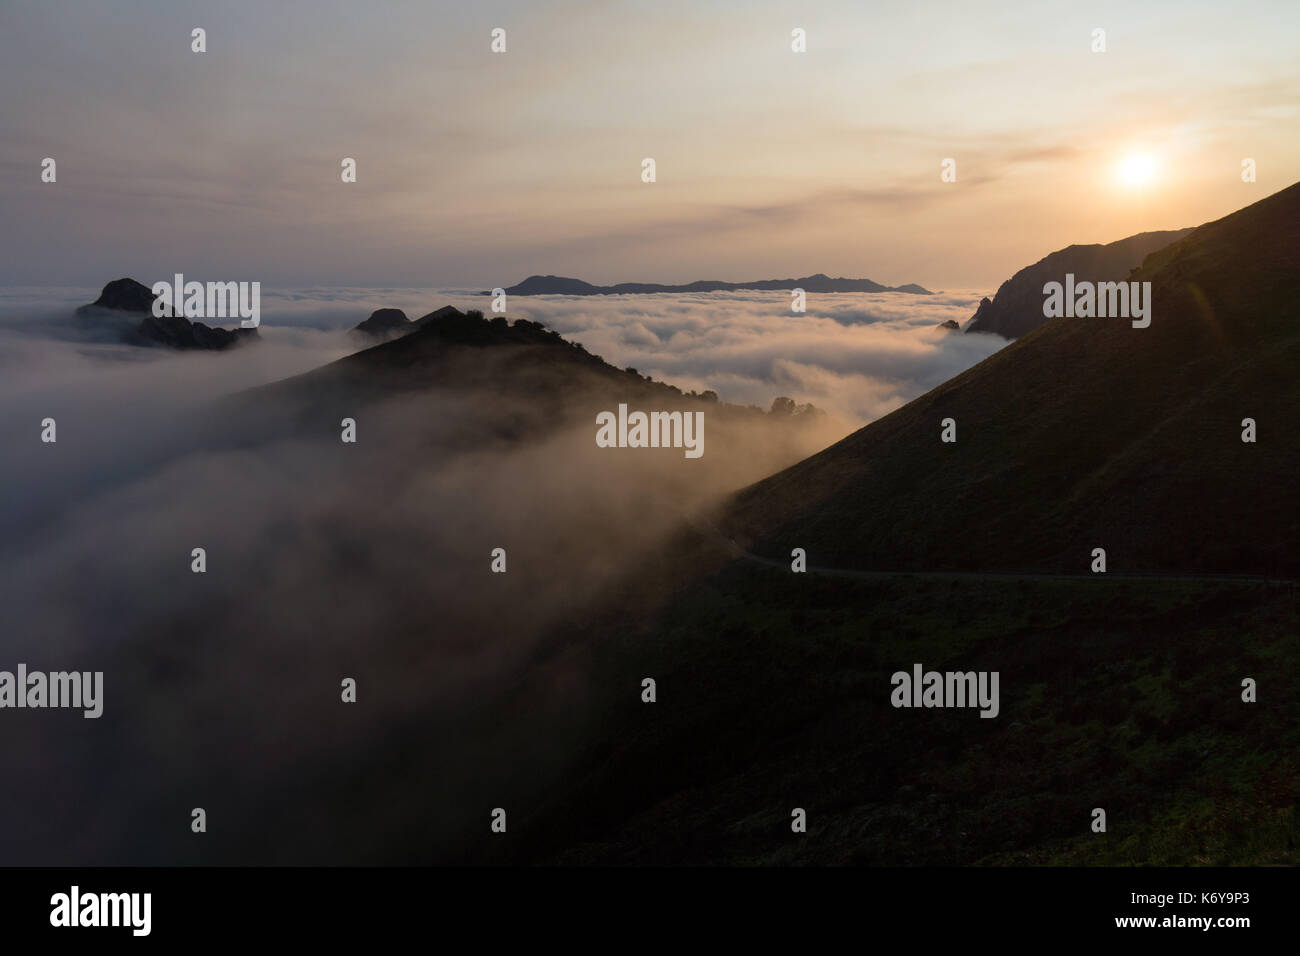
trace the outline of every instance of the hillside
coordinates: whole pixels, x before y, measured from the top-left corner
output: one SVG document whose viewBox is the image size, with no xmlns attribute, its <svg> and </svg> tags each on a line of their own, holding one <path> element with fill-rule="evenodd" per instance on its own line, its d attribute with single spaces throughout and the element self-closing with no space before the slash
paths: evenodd
<svg viewBox="0 0 1300 956">
<path fill-rule="evenodd" d="M 1146 256 L 1189 234 L 1190 229 L 1141 233 L 1109 244 L 1073 245 L 1055 252 L 1019 271 L 999 287 L 993 299 L 984 298 L 964 331 L 968 333 L 986 332 L 1013 339 L 1023 336 L 1048 321 L 1043 314 L 1043 287 L 1046 282 L 1061 281 L 1066 273 L 1073 273 L 1076 279 L 1090 281 L 1116 281 L 1126 278 L 1131 271 L 1141 265 Z"/>
<path fill-rule="evenodd" d="M 778 557 L 805 546 L 811 563 L 852 568 L 1085 571 L 1092 548 L 1105 547 L 1111 571 L 1300 575 L 1300 515 L 1294 476 L 1300 468 L 1300 444 L 1290 432 L 1300 408 L 1300 193 L 1299 184 L 1195 231 L 1150 258 L 1132 278 L 1154 283 L 1151 327 L 1137 330 L 1125 319 L 1073 318 L 1052 321 L 946 383 L 813 457 L 740 493 L 723 522 L 731 534 L 763 553 Z M 1258 421 L 1258 443 L 1241 441 L 1244 418 Z M 941 421 L 955 419 L 957 443 L 940 442 Z"/>
<path fill-rule="evenodd" d="M 543 742 L 523 725 L 545 713 L 547 674 L 588 662 L 583 692 L 600 700 L 561 784 L 526 816 L 509 846 L 484 835 L 467 841 L 466 859 L 593 864 L 1144 865 L 1286 865 L 1297 861 L 1300 636 L 1295 583 L 1238 576 L 1295 574 L 1297 443 L 1287 430 L 1297 411 L 1298 185 L 1200 229 L 1152 257 L 1137 278 L 1154 282 L 1155 309 L 1148 329 L 1121 319 L 1053 321 L 943 386 L 811 458 L 740 492 L 719 519 L 722 530 L 763 553 L 745 555 L 706 524 L 689 530 L 642 570 L 642 584 L 570 631 L 509 708 L 520 753 Z M 919 663 L 939 671 L 998 671 L 1002 692 L 996 720 L 961 709 L 914 710 L 891 707 L 891 675 Z M 1110 573 L 1089 573 L 1091 546 L 1107 547 Z M 658 702 L 643 704 L 636 691 L 647 674 L 657 681 Z M 790 573 L 790 548 L 807 548 L 808 573 Z M 940 419 L 957 419 L 958 443 L 940 444 Z M 1242 445 L 1240 419 L 1259 421 L 1260 441 Z M 1246 677 L 1271 690 L 1252 704 L 1241 697 Z M 791 831 L 792 808 L 806 811 L 807 833 Z M 1089 828 L 1095 807 L 1109 815 L 1106 833 Z"/>
<path fill-rule="evenodd" d="M 407 324 L 409 331 L 395 339 L 348 355 L 321 368 L 244 393 L 238 401 L 265 413 L 267 409 L 293 410 L 295 414 L 331 417 L 370 403 L 387 401 L 423 391 L 471 393 L 492 396 L 505 412 L 505 403 L 518 404 L 497 422 L 493 432 L 522 416 L 536 423 L 585 418 L 620 401 L 653 408 L 707 410 L 711 422 L 777 423 L 824 421 L 825 415 L 808 405 L 797 415 L 772 415 L 758 408 L 721 402 L 711 390 L 698 394 L 615 367 L 536 322 L 464 313 L 446 306 Z"/>
</svg>

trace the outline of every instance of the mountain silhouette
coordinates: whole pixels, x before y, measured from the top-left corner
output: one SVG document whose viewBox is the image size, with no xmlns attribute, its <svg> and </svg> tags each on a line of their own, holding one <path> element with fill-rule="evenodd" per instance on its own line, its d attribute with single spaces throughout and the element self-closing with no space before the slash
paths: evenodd
<svg viewBox="0 0 1300 956">
<path fill-rule="evenodd" d="M 154 295 L 150 288 L 131 278 L 122 278 L 106 284 L 95 302 L 78 307 L 75 314 L 85 328 L 111 330 L 122 344 L 149 347 L 164 347 L 179 350 L 200 350 L 219 351 L 260 338 L 257 328 L 232 328 L 212 327 L 177 315 L 158 317 L 153 315 Z M 144 314 L 146 318 L 134 324 L 134 314 Z"/>
<path fill-rule="evenodd" d="M 509 295 L 594 295 L 617 294 L 690 293 L 744 290 L 788 291 L 798 287 L 812 293 L 875 292 L 898 292 L 927 295 L 932 293 L 915 283 L 890 288 L 868 279 L 833 278 L 820 273 L 797 279 L 776 279 L 747 282 L 727 282 L 712 280 L 703 280 L 681 285 L 667 285 L 648 283 L 625 283 L 609 286 L 596 286 L 579 279 L 553 276 L 533 275 L 520 283 L 504 290 Z"/>
<path fill-rule="evenodd" d="M 465 314 L 451 306 L 444 306 L 415 320 L 410 320 L 401 309 L 382 308 L 375 311 L 365 320 L 350 330 L 364 338 L 386 340 L 402 336 L 440 320 Z"/>
<path fill-rule="evenodd" d="M 816 406 L 774 403 L 774 411 L 722 402 L 713 391 L 684 392 L 676 386 L 651 380 L 632 369 L 620 369 L 536 322 L 497 315 L 489 319 L 476 309 L 465 313 L 447 305 L 410 324 L 410 332 L 299 375 L 239 394 L 229 413 L 249 412 L 245 434 L 263 436 L 306 421 L 335 420 L 368 405 L 416 397 L 412 394 L 436 390 L 445 395 L 471 395 L 486 406 L 476 432 L 470 425 L 456 440 L 458 448 L 543 434 L 580 422 L 586 427 L 596 411 L 609 410 L 624 401 L 634 408 L 661 410 L 707 410 L 710 428 L 757 424 L 783 436 L 803 427 L 834 427 Z"/>
<path fill-rule="evenodd" d="M 147 313 L 151 312 L 155 297 L 150 289 L 132 278 L 123 278 L 106 283 L 98 299 L 90 306 L 116 310 Z"/>
<path fill-rule="evenodd" d="M 764 555 L 787 558 L 792 547 L 806 548 L 811 564 L 864 569 L 1040 569 L 1086 574 L 1093 548 L 1106 548 L 1111 569 L 1140 573 L 1189 572 L 1300 575 L 1300 511 L 1295 475 L 1300 469 L 1300 445 L 1292 433 L 1300 412 L 1300 194 L 1299 183 L 1222 219 L 1206 224 L 1148 257 L 1131 279 L 1152 282 L 1152 324 L 1139 330 L 1124 318 L 1069 318 L 1048 322 L 962 374 L 800 464 L 740 492 L 723 523 L 729 534 Z M 1258 442 L 1242 442 L 1244 418 L 1258 422 Z M 955 422 L 956 443 L 940 442 L 943 420 Z"/>
<path fill-rule="evenodd" d="M 1072 273 L 1078 281 L 1120 281 L 1140 265 L 1146 256 L 1189 234 L 1193 230 L 1183 230 L 1145 232 L 1108 244 L 1072 245 L 1049 255 L 1018 272 L 1000 286 L 993 299 L 983 298 L 965 331 L 994 333 L 1010 340 L 1023 336 L 1048 320 L 1043 314 L 1043 285 L 1050 281 L 1062 282 L 1066 273 Z"/>
<path fill-rule="evenodd" d="M 375 311 L 365 320 L 354 327 L 352 331 L 375 337 L 383 337 L 406 330 L 410 326 L 410 322 L 403 310 L 391 308 L 382 308 Z"/>
<path fill-rule="evenodd" d="M 424 327 L 428 325 L 438 323 L 445 319 L 450 319 L 463 316 L 464 313 L 452 306 L 444 306 L 427 314 L 412 322 L 412 330 Z"/>
</svg>

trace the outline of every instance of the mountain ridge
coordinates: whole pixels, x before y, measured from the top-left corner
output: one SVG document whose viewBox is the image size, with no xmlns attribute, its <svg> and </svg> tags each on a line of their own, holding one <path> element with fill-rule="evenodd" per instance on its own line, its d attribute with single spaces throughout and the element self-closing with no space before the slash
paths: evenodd
<svg viewBox="0 0 1300 956">
<path fill-rule="evenodd" d="M 1140 265 L 1148 255 L 1188 235 L 1191 229 L 1139 233 L 1108 244 L 1073 244 L 1051 253 L 1034 263 L 1019 270 L 1000 285 L 992 300 L 985 296 L 964 329 L 966 333 L 993 333 L 1012 340 L 1024 335 L 1049 320 L 1042 314 L 1042 287 L 1046 281 L 1062 281 L 1066 273 L 1073 273 L 1078 281 L 1120 281 Z"/>
<path fill-rule="evenodd" d="M 504 290 L 507 295 L 597 295 L 679 293 L 750 290 L 771 291 L 788 291 L 794 288 L 801 288 L 806 292 L 820 293 L 847 292 L 898 292 L 910 294 L 929 295 L 933 293 L 917 284 L 889 287 L 867 279 L 832 278 L 821 273 L 801 278 L 760 280 L 745 282 L 728 282 L 717 280 L 702 280 L 680 285 L 649 283 L 621 283 L 609 286 L 598 286 L 579 279 L 549 275 L 533 275 L 521 282 Z"/>
<path fill-rule="evenodd" d="M 1045 323 L 970 369 L 806 460 L 739 492 L 720 522 L 729 535 L 755 551 L 775 556 L 805 546 L 810 563 L 867 570 L 1086 570 L 1092 547 L 1107 547 L 1112 567 L 1132 571 L 1236 571 L 1274 576 L 1300 574 L 1292 543 L 1299 530 L 1292 475 L 1300 468 L 1300 450 L 1281 433 L 1300 412 L 1296 370 L 1300 367 L 1300 195 L 1299 183 L 1188 234 L 1151 255 L 1130 278 L 1153 283 L 1154 320 L 1148 329 L 1133 329 L 1124 319 L 1063 319 Z M 1270 420 L 1268 445 L 1241 442 L 1242 420 L 1264 416 Z M 957 442 L 940 442 L 941 421 L 954 419 Z"/>
</svg>

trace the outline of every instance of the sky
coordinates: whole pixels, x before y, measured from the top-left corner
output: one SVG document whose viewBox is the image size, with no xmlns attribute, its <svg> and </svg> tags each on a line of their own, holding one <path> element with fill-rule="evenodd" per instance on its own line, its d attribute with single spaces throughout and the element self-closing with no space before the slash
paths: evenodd
<svg viewBox="0 0 1300 956">
<path fill-rule="evenodd" d="M 262 281 L 267 284 L 495 288 L 538 273 L 576 276 L 593 282 L 779 279 L 820 272 L 937 289 L 994 288 L 1016 270 L 1069 243 L 1109 242 L 1143 230 L 1181 228 L 1218 218 L 1291 184 L 1300 169 L 1300 4 L 1288 2 L 1011 3 L 433 2 L 47 2 L 0 1 L 0 284 L 96 286 L 120 276 Z M 341 182 L 343 158 L 357 160 L 357 182 Z M 207 52 L 191 51 L 192 28 L 206 30 Z M 40 181 L 44 158 L 56 159 L 57 182 Z M 506 52 L 491 52 L 492 29 L 506 30 Z M 1242 159 L 1255 160 L 1257 182 L 1242 182 Z M 807 52 L 791 50 L 793 29 L 806 30 Z M 941 163 L 955 159 L 956 182 L 941 182 Z M 656 160 L 656 182 L 641 181 L 645 157 Z M 1105 52 L 1093 52 L 1095 29 L 1105 30 Z"/>
</svg>

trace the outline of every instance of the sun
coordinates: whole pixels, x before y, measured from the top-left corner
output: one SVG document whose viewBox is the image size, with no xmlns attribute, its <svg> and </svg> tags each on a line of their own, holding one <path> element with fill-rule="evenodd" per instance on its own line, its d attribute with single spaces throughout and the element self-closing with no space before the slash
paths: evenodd
<svg viewBox="0 0 1300 956">
<path fill-rule="evenodd" d="M 1150 185 L 1156 180 L 1157 164 L 1155 159 L 1152 155 L 1145 153 L 1136 153 L 1127 156 L 1120 162 L 1117 172 L 1119 182 L 1123 185 L 1130 188 L 1142 188 Z"/>
</svg>

